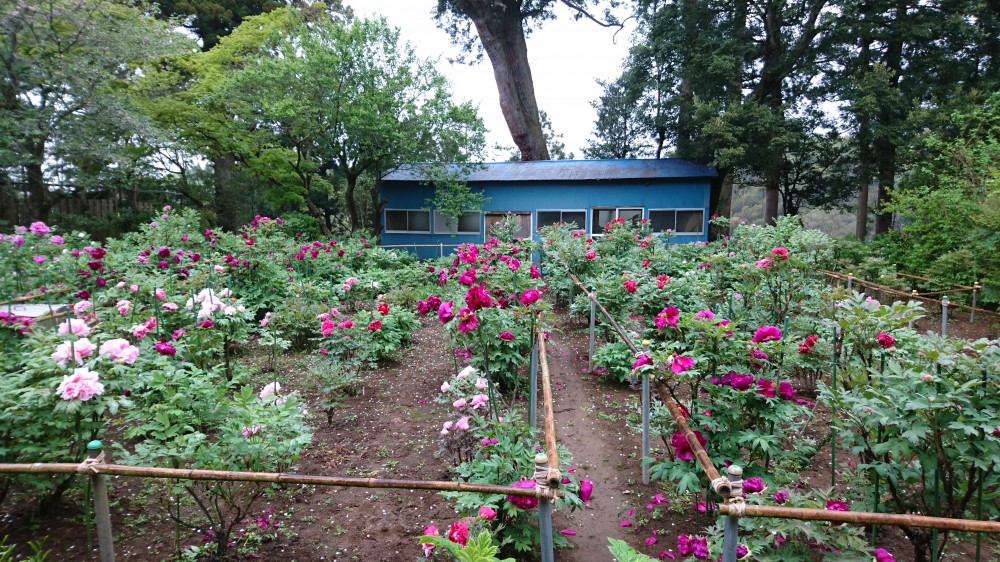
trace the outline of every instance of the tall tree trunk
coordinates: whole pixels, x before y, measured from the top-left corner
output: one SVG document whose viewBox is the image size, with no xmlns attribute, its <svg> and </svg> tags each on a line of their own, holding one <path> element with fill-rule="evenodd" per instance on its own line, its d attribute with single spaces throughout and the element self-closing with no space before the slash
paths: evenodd
<svg viewBox="0 0 1000 562">
<path fill-rule="evenodd" d="M 897 147 L 894 138 L 895 129 L 905 117 L 900 114 L 900 109 L 895 106 L 908 100 L 900 100 L 899 86 L 903 69 L 903 41 L 898 35 L 890 33 L 890 37 L 886 44 L 885 59 L 887 68 L 891 73 L 889 98 L 882 101 L 879 117 L 881 131 L 875 143 L 875 153 L 878 160 L 878 190 L 875 208 L 875 235 L 881 234 L 889 231 L 892 226 L 892 214 L 885 211 L 885 207 L 891 200 L 891 191 L 894 187 L 896 167 Z M 909 16 L 910 0 L 897 0 L 893 24 L 897 26 L 902 25 Z"/>
<path fill-rule="evenodd" d="M 855 234 L 858 240 L 863 241 L 867 238 L 868 215 L 869 207 L 868 203 L 869 197 L 869 182 L 867 176 L 867 163 L 863 157 L 860 162 L 859 173 L 860 179 L 859 183 L 858 198 L 856 213 L 856 230 Z"/>
<path fill-rule="evenodd" d="M 891 212 L 885 211 L 885 207 L 891 200 L 891 190 L 894 186 L 896 167 L 896 146 L 892 143 L 876 143 L 879 161 L 878 178 L 878 188 L 875 209 L 875 235 L 888 232 L 891 228 L 893 216 Z"/>
<path fill-rule="evenodd" d="M 25 170 L 27 189 L 30 195 L 29 205 L 30 213 L 28 220 L 47 222 L 53 205 L 52 196 L 49 192 L 45 180 L 43 165 L 45 157 L 45 144 L 41 142 L 36 142 L 31 145 L 31 157 L 29 162 L 24 166 Z"/>
<path fill-rule="evenodd" d="M 503 2 L 492 0 L 460 0 L 455 3 L 474 23 L 482 44 L 492 64 L 498 89 L 500 106 L 513 140 L 520 151 L 522 161 L 546 160 L 550 158 L 541 127 L 528 58 L 519 2 Z"/>
<path fill-rule="evenodd" d="M 218 224 L 231 231 L 236 231 L 239 227 L 238 207 L 234 203 L 234 195 L 232 191 L 232 166 L 236 163 L 235 155 L 227 152 L 213 158 L 214 197 L 213 210 L 216 215 L 216 220 Z"/>
<path fill-rule="evenodd" d="M 346 186 L 345 198 L 352 231 L 356 231 L 361 228 L 360 221 L 360 215 L 355 197 L 357 185 L 358 176 L 353 174 L 348 173 L 346 176 L 347 188 Z"/>
<path fill-rule="evenodd" d="M 858 114 L 859 126 L 857 135 L 858 147 L 858 175 L 859 181 L 858 200 L 856 214 L 856 236 L 859 241 L 863 241 L 867 238 L 868 226 L 870 179 L 869 172 L 872 159 L 870 139 L 871 131 L 870 116 L 863 111 Z M 871 34 L 868 18 L 871 6 L 868 2 L 862 2 L 859 9 L 860 25 L 860 49 L 858 59 L 858 75 L 862 76 L 871 71 L 870 64 L 871 50 L 870 52 Z"/>
</svg>

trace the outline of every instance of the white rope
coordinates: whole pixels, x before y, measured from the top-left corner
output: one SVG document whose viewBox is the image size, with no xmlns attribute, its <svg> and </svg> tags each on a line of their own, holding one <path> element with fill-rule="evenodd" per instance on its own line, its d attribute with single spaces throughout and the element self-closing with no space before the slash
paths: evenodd
<svg viewBox="0 0 1000 562">
<path fill-rule="evenodd" d="M 730 507 L 730 511 L 729 515 L 736 517 L 743 517 L 745 513 L 746 508 L 746 504 L 742 498 L 738 498 L 731 500 L 728 504 Z"/>
</svg>

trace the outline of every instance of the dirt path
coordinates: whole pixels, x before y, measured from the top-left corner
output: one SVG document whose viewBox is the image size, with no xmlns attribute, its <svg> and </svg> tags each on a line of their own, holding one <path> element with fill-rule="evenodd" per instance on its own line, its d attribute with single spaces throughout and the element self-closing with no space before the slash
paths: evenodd
<svg viewBox="0 0 1000 562">
<path fill-rule="evenodd" d="M 562 512 L 556 514 L 554 530 L 572 529 L 576 534 L 570 539 L 575 548 L 557 551 L 556 560 L 568 562 L 585 562 L 613 560 L 607 548 L 609 537 L 627 540 L 635 546 L 643 541 L 633 527 L 620 527 L 621 521 L 630 521 L 634 526 L 645 508 L 645 498 L 655 493 L 656 485 L 646 486 L 641 485 L 641 437 L 626 427 L 626 415 L 638 410 L 626 406 L 638 395 L 626 387 L 602 383 L 593 375 L 587 373 L 588 338 L 586 325 L 560 315 L 559 324 L 550 339 L 549 365 L 554 387 L 554 408 L 557 425 L 557 439 L 573 453 L 572 467 L 576 469 L 578 478 L 593 481 L 593 494 L 586 509 L 574 513 Z M 628 515 L 628 509 L 634 509 L 633 516 Z"/>
</svg>

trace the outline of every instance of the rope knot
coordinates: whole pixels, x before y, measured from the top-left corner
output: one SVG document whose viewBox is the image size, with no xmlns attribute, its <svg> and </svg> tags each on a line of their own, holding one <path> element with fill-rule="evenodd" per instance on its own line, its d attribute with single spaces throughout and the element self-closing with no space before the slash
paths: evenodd
<svg viewBox="0 0 1000 562">
<path fill-rule="evenodd" d="M 90 473 L 99 474 L 99 471 L 96 466 L 104 464 L 105 456 L 104 451 L 101 451 L 96 457 L 84 459 L 78 466 L 76 472 L 80 474 Z"/>
</svg>

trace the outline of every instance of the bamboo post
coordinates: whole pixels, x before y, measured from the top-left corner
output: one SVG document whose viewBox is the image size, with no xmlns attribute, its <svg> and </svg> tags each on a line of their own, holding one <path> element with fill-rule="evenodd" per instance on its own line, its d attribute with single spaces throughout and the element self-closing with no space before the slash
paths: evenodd
<svg viewBox="0 0 1000 562">
<path fill-rule="evenodd" d="M 975 321 L 975 310 L 977 306 L 977 300 L 978 292 L 981 288 L 980 282 L 975 281 L 973 286 L 972 293 L 972 306 L 970 310 L 970 323 Z"/>
<path fill-rule="evenodd" d="M 91 471 L 90 480 L 93 496 L 95 515 L 97 526 L 98 542 L 101 562 L 114 562 L 115 559 L 107 487 L 104 475 L 96 471 Z M 98 458 L 101 453 L 102 445 L 100 441 L 94 440 L 87 444 L 88 458 L 100 463 Z"/>
<path fill-rule="evenodd" d="M 533 339 L 531 352 L 530 365 L 529 411 L 529 426 L 533 428 L 537 428 L 537 399 L 538 377 L 538 347 L 537 342 Z"/>
<path fill-rule="evenodd" d="M 593 372 L 593 358 L 595 350 L 595 335 L 596 313 L 596 297 L 593 292 L 589 292 L 590 306 L 589 331 L 588 350 L 588 372 Z"/>
<path fill-rule="evenodd" d="M 717 507 L 722 515 L 740 512 L 743 517 L 762 517 L 811 521 L 825 521 L 833 523 L 846 523 L 858 525 L 877 523 L 882 526 L 906 526 L 943 529 L 968 532 L 986 532 L 1000 535 L 1000 521 L 983 521 L 904 514 L 880 513 L 849 511 L 843 512 L 812 508 L 801 508 L 747 504 L 738 508 L 731 504 L 723 503 Z"/>
<path fill-rule="evenodd" d="M 642 383 L 642 449 L 641 463 L 642 469 L 642 483 L 647 486 L 650 481 L 650 464 L 646 461 L 650 456 L 650 380 L 651 374 L 641 373 Z M 643 347 L 643 352 L 648 355 L 650 348 L 650 341 L 645 339 L 642 343 Z"/>
<path fill-rule="evenodd" d="M 941 332 L 941 336 L 947 336 L 948 324 L 948 314 L 949 300 L 947 296 L 943 296 L 941 302 L 942 309 Z"/>
<path fill-rule="evenodd" d="M 558 454 L 556 438 L 553 402 L 545 341 L 543 331 L 539 329 L 537 335 L 544 415 L 544 434 L 546 446 L 546 453 L 548 464 L 547 479 L 549 487 L 554 489 L 559 487 L 561 483 L 561 476 L 559 472 Z"/>
<path fill-rule="evenodd" d="M 724 538 L 722 554 L 722 562 L 736 562 L 739 527 L 739 515 L 735 513 L 731 512 L 725 517 L 724 526 Z M 731 496 L 726 503 L 730 505 L 743 503 L 742 490 L 742 477 L 743 471 L 741 467 L 734 464 L 728 468 L 729 479 L 731 488 Z"/>
<path fill-rule="evenodd" d="M 554 562 L 553 530 L 552 523 L 552 507 L 551 500 L 547 498 L 543 498 L 539 500 L 539 522 L 541 557 L 541 562 Z M 545 471 L 549 460 L 543 452 L 535 456 L 536 473 L 541 473 Z"/>
</svg>

